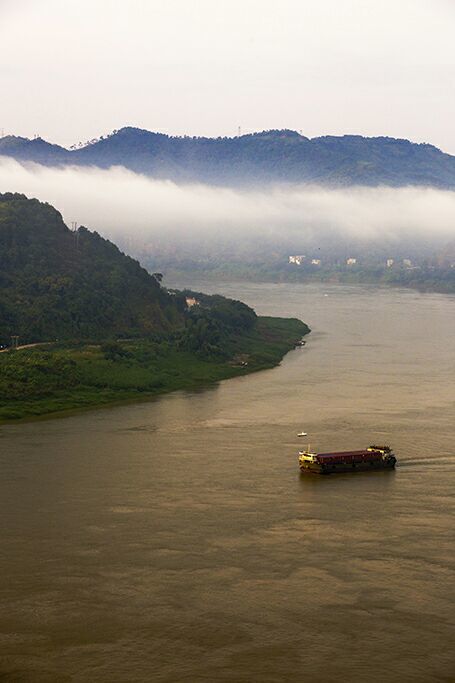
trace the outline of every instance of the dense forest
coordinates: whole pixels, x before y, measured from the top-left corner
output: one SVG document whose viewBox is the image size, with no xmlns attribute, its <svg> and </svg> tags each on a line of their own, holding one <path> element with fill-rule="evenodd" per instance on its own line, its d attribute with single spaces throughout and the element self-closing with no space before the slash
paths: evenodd
<svg viewBox="0 0 455 683">
<path fill-rule="evenodd" d="M 97 166 L 103 168 L 117 165 L 158 178 L 165 178 L 180 182 L 198 181 L 210 184 L 233 185 L 245 184 L 258 185 L 266 183 L 309 183 L 335 186 L 354 185 L 376 186 L 380 185 L 397 186 L 418 185 L 448 188 L 455 188 L 455 157 L 444 153 L 430 144 L 416 144 L 406 140 L 387 137 L 366 138 L 359 135 L 327 136 L 310 139 L 292 130 L 274 130 L 234 137 L 207 138 L 203 137 L 175 137 L 131 127 L 126 127 L 70 150 L 49 143 L 39 138 L 31 140 L 14 136 L 0 138 L 0 154 L 20 160 L 28 160 L 51 166 L 69 164 Z"/>
<path fill-rule="evenodd" d="M 66 227 L 59 212 L 51 206 L 18 194 L 0 194 L 0 343 L 9 343 L 11 335 L 18 335 L 21 343 L 70 339 L 101 339 L 167 332 L 183 326 L 185 303 L 182 297 L 169 295 L 160 285 L 158 278 L 152 276 L 134 260 L 120 252 L 115 245 L 83 227 L 73 232 Z"/>
<path fill-rule="evenodd" d="M 218 295 L 206 295 L 202 293 L 196 293 L 189 290 L 184 290 L 184 295 L 198 302 L 188 313 L 185 329 L 177 338 L 178 347 L 185 350 L 195 352 L 198 356 L 228 359 L 234 355 L 236 348 L 236 341 L 238 337 L 248 333 L 255 328 L 258 318 L 253 310 L 242 302 L 228 299 Z"/>
</svg>

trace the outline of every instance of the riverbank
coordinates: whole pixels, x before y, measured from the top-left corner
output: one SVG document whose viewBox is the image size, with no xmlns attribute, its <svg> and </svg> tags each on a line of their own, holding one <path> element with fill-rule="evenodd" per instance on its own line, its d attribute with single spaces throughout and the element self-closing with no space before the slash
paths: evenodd
<svg viewBox="0 0 455 683">
<path fill-rule="evenodd" d="M 306 324 L 296 319 L 259 317 L 253 329 L 240 333 L 231 340 L 229 359 L 205 358 L 199 354 L 179 348 L 169 340 L 156 341 L 142 340 L 100 344 L 57 345 L 24 349 L 3 354 L 0 358 L 0 423 L 32 418 L 57 416 L 69 411 L 82 410 L 124 402 L 146 400 L 157 395 L 181 389 L 194 389 L 225 379 L 276 366 L 287 352 L 294 348 L 298 340 L 310 331 Z"/>
</svg>

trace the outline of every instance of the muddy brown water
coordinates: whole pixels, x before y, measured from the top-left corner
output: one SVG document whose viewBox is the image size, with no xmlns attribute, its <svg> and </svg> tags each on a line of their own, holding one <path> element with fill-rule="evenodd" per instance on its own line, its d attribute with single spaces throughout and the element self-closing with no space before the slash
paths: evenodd
<svg viewBox="0 0 455 683">
<path fill-rule="evenodd" d="M 264 314 L 302 317 L 313 329 L 305 347 L 289 353 L 278 368 L 224 382 L 197 392 L 178 392 L 151 402 L 100 410 L 56 420 L 0 426 L 0 592 L 0 681 L 23 683 L 262 682 L 266 683 L 303 682 L 447 682 L 455 680 L 454 647 L 454 545 L 453 496 L 455 481 L 455 297 L 359 287 L 177 282 L 243 299 Z M 298 475 L 297 454 L 300 430 L 308 431 L 311 446 L 319 450 L 361 448 L 374 441 L 393 445 L 400 463 L 396 471 L 322 477 Z"/>
</svg>

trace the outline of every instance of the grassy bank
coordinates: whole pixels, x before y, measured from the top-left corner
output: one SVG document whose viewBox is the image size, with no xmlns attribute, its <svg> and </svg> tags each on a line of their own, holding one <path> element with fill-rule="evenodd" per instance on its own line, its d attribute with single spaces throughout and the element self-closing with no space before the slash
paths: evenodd
<svg viewBox="0 0 455 683">
<path fill-rule="evenodd" d="M 0 422 L 43 416 L 132 400 L 145 400 L 156 395 L 180 389 L 190 389 L 210 384 L 220 380 L 275 366 L 282 358 L 309 329 L 300 320 L 260 317 L 253 329 L 241 333 L 229 341 L 229 359 L 205 358 L 199 354 L 180 349 L 170 340 L 155 341 L 141 340 L 111 344 L 89 344 L 44 346 L 0 354 Z"/>
</svg>

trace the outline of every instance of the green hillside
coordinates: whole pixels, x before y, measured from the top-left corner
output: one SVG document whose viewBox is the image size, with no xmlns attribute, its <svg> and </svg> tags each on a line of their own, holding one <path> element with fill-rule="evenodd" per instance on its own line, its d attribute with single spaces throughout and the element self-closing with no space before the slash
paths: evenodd
<svg viewBox="0 0 455 683">
<path fill-rule="evenodd" d="M 135 337 L 147 334 L 169 332 L 184 324 L 184 303 L 182 297 L 170 295 L 160 287 L 160 283 L 134 260 L 120 252 L 115 245 L 83 227 L 76 232 L 69 230 L 63 222 L 61 214 L 51 206 L 18 194 L 0 194 L 0 343 L 9 343 L 11 335 L 18 335 L 22 344 L 59 339 L 101 339 L 121 337 Z"/>
</svg>

